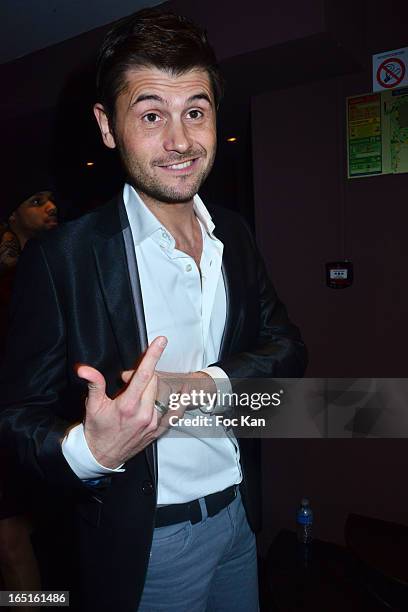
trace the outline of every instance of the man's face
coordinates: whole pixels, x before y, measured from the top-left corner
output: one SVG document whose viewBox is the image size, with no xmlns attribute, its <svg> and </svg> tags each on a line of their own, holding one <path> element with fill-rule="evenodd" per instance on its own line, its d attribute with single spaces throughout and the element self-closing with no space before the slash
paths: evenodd
<svg viewBox="0 0 408 612">
<path fill-rule="evenodd" d="M 216 152 L 216 116 L 214 100 L 208 74 L 205 70 L 197 69 L 175 76 L 156 68 L 141 68 L 127 72 L 127 87 L 117 98 L 114 130 L 110 129 L 101 105 L 95 105 L 95 114 L 99 123 L 105 144 L 111 148 L 117 147 L 131 182 L 140 193 L 160 202 L 179 203 L 191 201 L 210 172 Z"/>
<path fill-rule="evenodd" d="M 25 232 L 34 235 L 44 230 L 50 229 L 54 227 L 58 224 L 57 217 L 57 207 L 51 199 L 52 195 L 50 191 L 40 192 L 33 195 L 21 204 L 13 213 L 9 219 Z"/>
</svg>

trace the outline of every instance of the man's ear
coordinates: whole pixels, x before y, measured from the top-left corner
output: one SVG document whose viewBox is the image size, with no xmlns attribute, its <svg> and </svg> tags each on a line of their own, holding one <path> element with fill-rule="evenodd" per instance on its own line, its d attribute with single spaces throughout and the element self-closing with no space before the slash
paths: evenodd
<svg viewBox="0 0 408 612">
<path fill-rule="evenodd" d="M 99 126 L 104 144 L 109 148 L 113 149 L 116 148 L 116 143 L 110 125 L 109 121 L 104 108 L 102 104 L 96 103 L 93 108 L 96 119 Z"/>
</svg>

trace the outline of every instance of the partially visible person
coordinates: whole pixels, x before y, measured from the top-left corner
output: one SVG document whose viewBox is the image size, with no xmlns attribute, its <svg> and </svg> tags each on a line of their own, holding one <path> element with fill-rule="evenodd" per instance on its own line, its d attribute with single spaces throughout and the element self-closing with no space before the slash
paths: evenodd
<svg viewBox="0 0 408 612">
<path fill-rule="evenodd" d="M 12 468 L 9 458 L 0 453 L 0 573 L 5 590 L 41 590 L 40 574 L 31 543 L 31 519 L 27 511 L 27 503 L 24 496 L 23 487 L 18 475 Z M 0 227 L 0 356 L 3 352 L 8 308 L 14 277 L 15 268 L 21 253 L 29 239 L 57 226 L 57 208 L 54 196 L 50 190 L 36 192 L 23 199 L 18 199 L 19 203 Z"/>
<path fill-rule="evenodd" d="M 25 189 L 21 189 L 15 200 L 16 204 L 9 207 L 9 212 L 5 215 L 6 219 L 0 226 L 0 362 L 3 354 L 5 339 L 7 331 L 8 309 L 14 278 L 15 269 L 20 255 L 27 242 L 31 238 L 36 237 L 58 225 L 57 207 L 53 193 L 49 190 L 34 190 L 31 185 Z"/>
<path fill-rule="evenodd" d="M 28 197 L 19 203 L 17 207 L 13 210 L 0 230 L 0 273 L 4 272 L 11 268 L 14 268 L 17 263 L 19 255 L 29 239 L 57 226 L 58 222 L 57 217 L 57 208 L 52 191 L 39 191 Z"/>
</svg>

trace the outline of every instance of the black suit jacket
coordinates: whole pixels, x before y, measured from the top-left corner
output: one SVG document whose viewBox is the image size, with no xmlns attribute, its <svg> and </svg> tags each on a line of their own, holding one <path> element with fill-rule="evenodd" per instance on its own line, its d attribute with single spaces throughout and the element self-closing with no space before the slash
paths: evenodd
<svg viewBox="0 0 408 612">
<path fill-rule="evenodd" d="M 105 478 L 97 487 L 83 483 L 71 470 L 61 451 L 61 441 L 69 426 L 83 420 L 86 385 L 76 376 L 74 368 L 78 362 L 92 365 L 103 373 L 107 382 L 107 393 L 112 396 L 121 388 L 120 370 L 133 368 L 148 344 L 135 257 L 126 213 L 121 196 L 101 208 L 63 226 L 26 246 L 19 263 L 11 313 L 11 334 L 2 374 L 0 396 L 2 403 L 0 417 L 2 441 L 13 449 L 17 461 L 48 505 L 46 525 L 54 543 L 47 548 L 48 556 L 55 552 L 56 567 L 70 558 L 69 551 L 73 550 L 73 563 L 81 589 L 81 609 L 116 610 L 134 612 L 142 590 L 152 537 L 156 500 L 155 443 L 128 461 L 125 472 Z M 305 350 L 297 328 L 291 323 L 268 278 L 250 231 L 239 215 L 221 208 L 210 209 L 215 225 L 215 234 L 224 244 L 223 269 L 227 295 L 227 318 L 218 364 L 231 377 L 302 377 L 306 361 Z M 256 440 L 242 439 L 240 447 L 244 478 L 241 489 L 249 521 L 255 532 L 261 525 L 259 447 Z M 58 586 L 77 590 L 77 583 L 67 584 L 62 577 Z M 74 547 L 57 542 L 60 534 Z"/>
</svg>

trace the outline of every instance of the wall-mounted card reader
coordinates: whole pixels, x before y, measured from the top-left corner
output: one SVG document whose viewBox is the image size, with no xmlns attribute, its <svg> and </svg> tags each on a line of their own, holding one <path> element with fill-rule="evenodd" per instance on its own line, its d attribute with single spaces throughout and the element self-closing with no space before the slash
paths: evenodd
<svg viewBox="0 0 408 612">
<path fill-rule="evenodd" d="M 352 285 L 353 279 L 353 266 L 352 262 L 348 260 L 332 262 L 326 263 L 326 283 L 329 288 L 339 289 L 348 287 Z"/>
</svg>

